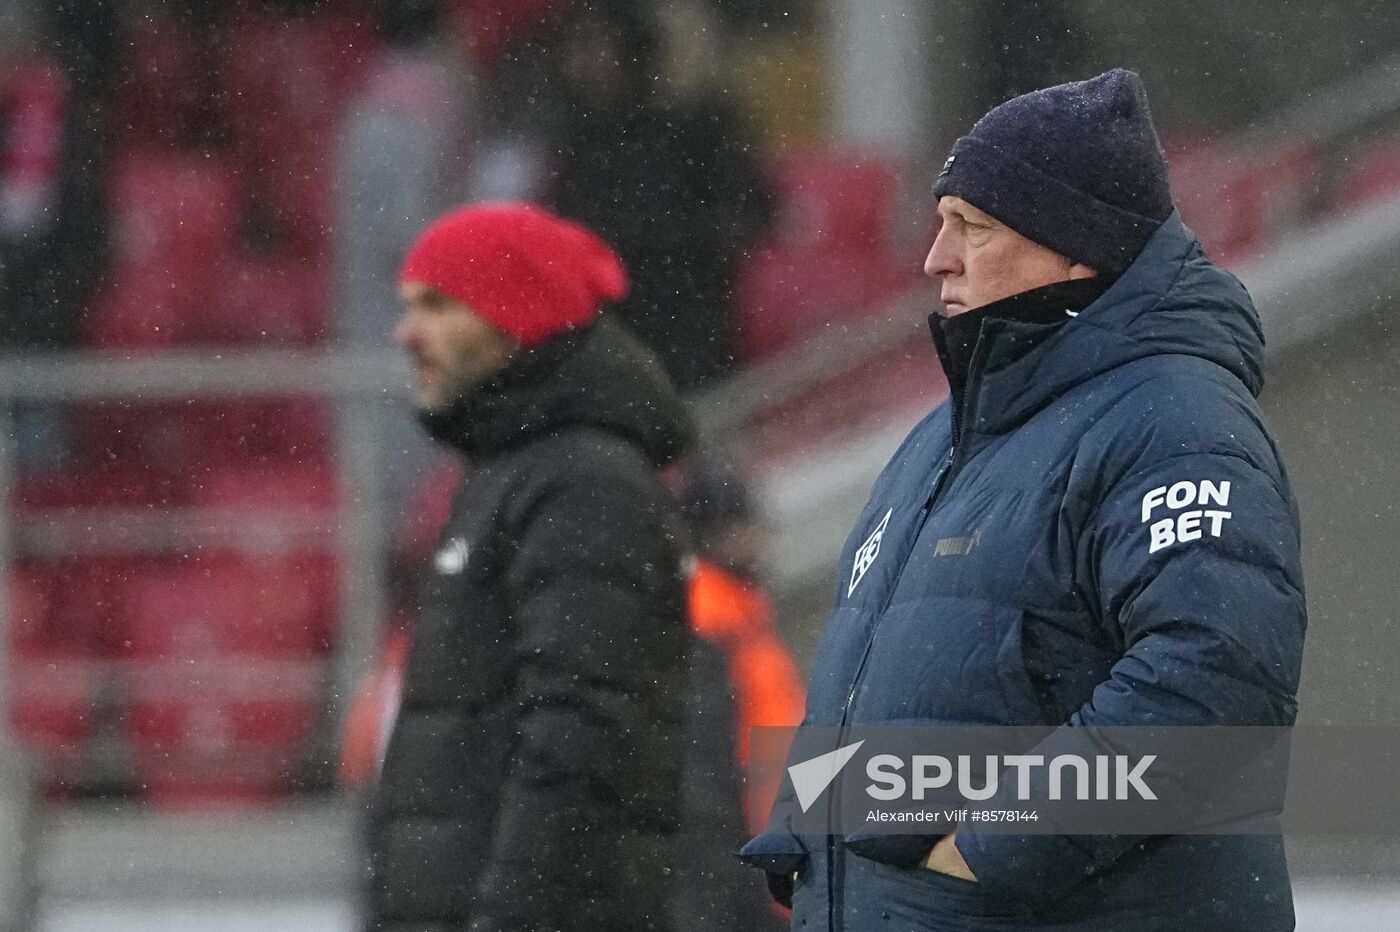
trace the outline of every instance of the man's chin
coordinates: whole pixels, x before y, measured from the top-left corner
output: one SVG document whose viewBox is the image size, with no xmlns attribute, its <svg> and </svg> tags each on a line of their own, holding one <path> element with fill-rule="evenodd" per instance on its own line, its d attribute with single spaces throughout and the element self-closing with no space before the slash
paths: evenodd
<svg viewBox="0 0 1400 932">
<path fill-rule="evenodd" d="M 413 402 L 415 410 L 421 414 L 431 414 L 439 412 L 449 407 L 449 395 L 436 384 L 430 384 L 420 381 L 413 395 Z"/>
<path fill-rule="evenodd" d="M 432 416 L 450 412 L 464 400 L 478 391 L 484 383 L 483 379 L 467 377 L 455 377 L 448 379 L 419 380 L 415 392 L 415 407 L 418 413 L 425 416 Z"/>
<path fill-rule="evenodd" d="M 462 385 L 449 388 L 435 386 L 430 390 L 420 387 L 415 396 L 415 406 L 418 413 L 425 416 L 441 415 L 450 412 L 463 400 L 473 393 L 477 385 Z"/>
<path fill-rule="evenodd" d="M 420 394 L 415 399 L 414 405 L 418 414 L 425 416 L 432 416 L 446 412 L 451 406 L 449 402 L 435 395 L 427 396 Z"/>
</svg>

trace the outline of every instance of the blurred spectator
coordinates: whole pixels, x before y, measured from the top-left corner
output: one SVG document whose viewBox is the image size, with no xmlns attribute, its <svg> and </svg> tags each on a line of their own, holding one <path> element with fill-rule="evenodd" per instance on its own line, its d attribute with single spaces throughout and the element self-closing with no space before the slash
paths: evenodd
<svg viewBox="0 0 1400 932">
<path fill-rule="evenodd" d="M 422 602 L 405 666 L 402 703 L 369 811 L 369 928 L 413 928 L 661 930 L 669 927 L 671 877 L 683 853 L 676 845 L 687 632 L 678 520 L 658 474 L 688 443 L 687 413 L 652 354 L 599 310 L 625 290 L 627 276 L 614 252 L 586 229 L 524 204 L 455 210 L 430 226 L 409 251 L 399 278 L 406 311 L 395 333 L 415 366 L 419 415 L 433 436 L 468 459 L 476 470 L 457 494 Z"/>
<path fill-rule="evenodd" d="M 54 235 L 59 215 L 65 119 L 71 102 L 71 88 L 57 61 L 40 51 L 34 23 L 19 7 L 7 11 L 0 48 L 0 302 L 3 306 L 3 343 L 21 345 L 47 342 L 51 324 L 44 319 L 50 310 L 44 294 L 59 245 Z"/>
<path fill-rule="evenodd" d="M 377 4 L 376 25 L 382 45 L 369 62 L 365 79 L 347 106 L 336 157 L 334 228 L 336 295 L 333 330 L 342 345 L 360 348 L 386 347 L 399 303 L 394 284 L 398 266 L 416 234 L 438 213 L 461 198 L 468 165 L 466 135 L 472 97 L 466 58 L 443 31 L 443 15 L 438 0 L 382 0 Z M 382 445 L 390 508 L 402 507 L 429 454 L 430 444 L 417 425 L 403 417 L 396 404 L 380 421 L 387 441 Z"/>
<path fill-rule="evenodd" d="M 734 267 L 749 241 L 768 223 L 770 199 L 744 131 L 733 109 L 705 81 L 685 82 L 698 66 L 689 61 L 667 96 L 656 91 L 668 65 L 684 61 L 677 49 L 719 27 L 718 21 L 668 40 L 657 21 L 629 0 L 587 0 L 574 5 L 562 24 L 553 52 L 562 83 L 564 108 L 550 156 L 556 159 L 547 196 L 561 213 L 581 220 L 603 233 L 619 251 L 633 275 L 633 289 L 618 310 L 619 317 L 656 349 L 679 386 L 689 389 L 729 373 L 734 366 L 732 314 Z M 673 26 L 694 22 L 701 9 L 692 16 L 666 19 Z"/>
<path fill-rule="evenodd" d="M 761 517 L 740 475 L 708 463 L 697 468 L 682 491 L 698 554 L 689 592 L 689 619 L 697 641 L 693 651 L 688 767 L 683 813 L 692 857 L 682 868 L 677 900 L 678 930 L 751 930 L 777 924 L 762 886 L 747 877 L 732 855 L 745 830 L 759 832 L 766 820 L 778 787 L 748 780 L 749 730 L 755 727 L 797 725 L 803 716 L 804 693 L 796 664 L 773 626 L 774 608 L 759 581 L 767 540 Z"/>
<path fill-rule="evenodd" d="M 357 792 L 369 791 L 377 779 L 389 738 L 398 713 L 402 692 L 403 669 L 412 637 L 399 623 L 390 627 L 373 668 L 364 678 L 348 707 L 343 725 L 339 765 L 339 777 L 342 787 Z"/>
<path fill-rule="evenodd" d="M 456 0 L 456 29 L 469 48 L 482 85 L 469 190 L 470 201 L 517 200 L 535 202 L 544 200 L 547 176 L 553 164 L 547 153 L 562 110 L 548 47 L 558 17 L 572 0 Z"/>
<path fill-rule="evenodd" d="M 352 94 L 361 86 L 375 41 L 373 25 L 350 4 L 324 4 L 313 14 L 300 10 L 304 3 L 274 3 L 268 12 L 233 17 L 221 47 L 221 98 L 235 158 L 249 199 L 277 230 L 273 237 L 284 244 L 286 254 L 322 265 L 332 252 L 333 198 L 337 135 Z"/>
<path fill-rule="evenodd" d="M 0 182 L 0 347 L 62 348 L 74 343 L 85 300 L 101 273 L 106 240 L 101 185 L 106 141 L 101 117 L 113 70 L 113 57 L 119 40 L 112 2 L 94 0 L 80 11 L 66 5 L 8 4 L 0 12 Z M 66 429 L 61 410 L 52 404 L 16 405 L 16 440 L 20 469 L 56 469 L 66 454 Z"/>
<path fill-rule="evenodd" d="M 4 130 L 3 159 L 0 164 L 0 229 L 8 244 L 38 238 L 52 226 L 56 207 L 62 138 L 62 125 L 68 85 L 54 63 L 33 51 L 22 48 L 8 48 L 0 62 L 0 106 L 3 110 Z"/>
<path fill-rule="evenodd" d="M 86 0 L 81 4 L 47 4 L 46 43 L 67 81 L 70 92 L 65 110 L 57 211 L 50 237 L 52 252 L 36 285 L 36 328 L 33 337 L 48 345 L 62 346 L 74 344 L 86 302 L 105 271 L 107 251 L 107 218 L 103 182 L 108 162 L 109 138 L 106 120 L 115 83 L 123 33 L 118 15 L 120 0 Z"/>
<path fill-rule="evenodd" d="M 363 83 L 348 105 L 339 140 L 336 177 L 335 231 L 337 275 L 336 336 L 343 342 L 358 346 L 383 347 L 390 333 L 398 301 L 393 281 L 397 268 L 415 235 L 438 213 L 459 200 L 466 171 L 466 131 L 469 79 L 464 56 L 443 37 L 438 0 L 381 1 L 375 18 L 383 46 L 371 60 Z"/>
</svg>

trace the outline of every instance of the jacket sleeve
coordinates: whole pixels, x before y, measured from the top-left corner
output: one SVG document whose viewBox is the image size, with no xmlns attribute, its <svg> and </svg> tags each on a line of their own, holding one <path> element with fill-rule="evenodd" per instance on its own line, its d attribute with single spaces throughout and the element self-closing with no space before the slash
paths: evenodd
<svg viewBox="0 0 1400 932">
<path fill-rule="evenodd" d="M 663 916 L 667 905 L 665 874 L 670 865 L 662 844 L 675 826 L 680 765 L 679 726 L 687 638 L 678 551 L 658 496 L 606 476 L 571 475 L 540 496 L 519 523 L 518 546 L 503 581 L 510 600 L 516 662 L 517 673 L 508 707 L 516 718 L 516 746 L 502 786 L 492 846 L 474 892 L 474 931 L 556 927 L 561 923 L 596 928 L 633 927 L 641 916 Z"/>
<path fill-rule="evenodd" d="M 1122 644 L 1122 656 L 1084 704 L 1033 753 L 1091 755 L 1107 751 L 1096 728 L 1112 726 L 1287 726 L 1293 724 L 1306 617 L 1300 565 L 1298 512 L 1282 478 L 1232 453 L 1212 452 L 1171 456 L 1139 468 L 1114 483 L 1091 516 L 1077 546 L 1079 565 L 1076 576 L 1092 612 Z M 1142 838 L 1122 835 L 979 835 L 972 826 L 958 829 L 956 845 L 979 881 L 1030 904 L 1053 901 L 1075 884 L 1114 861 Z M 1201 774 L 1169 771 L 1153 775 L 1187 787 L 1198 786 Z M 1241 762 L 1256 749 L 1240 747 Z"/>
</svg>

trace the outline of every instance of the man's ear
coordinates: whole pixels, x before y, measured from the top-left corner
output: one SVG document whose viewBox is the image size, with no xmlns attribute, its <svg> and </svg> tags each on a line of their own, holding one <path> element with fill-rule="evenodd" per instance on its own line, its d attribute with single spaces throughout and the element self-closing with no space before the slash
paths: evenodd
<svg viewBox="0 0 1400 932">
<path fill-rule="evenodd" d="M 1097 271 L 1089 266 L 1079 263 L 1072 263 L 1069 270 L 1069 280 L 1077 280 L 1091 278 L 1097 276 Z"/>
</svg>

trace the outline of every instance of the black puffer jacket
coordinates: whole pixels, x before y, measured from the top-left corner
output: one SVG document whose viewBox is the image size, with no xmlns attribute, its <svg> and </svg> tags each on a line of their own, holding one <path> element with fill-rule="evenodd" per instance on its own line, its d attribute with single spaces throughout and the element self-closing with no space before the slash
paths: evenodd
<svg viewBox="0 0 1400 932">
<path fill-rule="evenodd" d="M 621 328 L 607 321 L 552 339 L 514 362 L 497 380 L 427 424 L 435 436 L 466 453 L 475 468 L 457 498 L 432 568 L 406 669 L 402 704 L 369 816 L 369 927 L 395 931 L 666 930 L 677 821 L 688 635 L 677 519 L 656 471 L 680 452 L 688 437 L 684 409 L 653 358 Z"/>
</svg>

